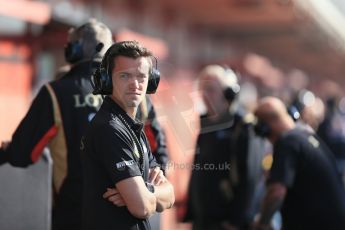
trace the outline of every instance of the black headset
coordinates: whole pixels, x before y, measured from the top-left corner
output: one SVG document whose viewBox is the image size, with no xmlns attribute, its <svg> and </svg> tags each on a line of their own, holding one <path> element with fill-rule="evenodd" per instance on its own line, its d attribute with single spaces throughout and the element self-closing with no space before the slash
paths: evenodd
<svg viewBox="0 0 345 230">
<path fill-rule="evenodd" d="M 223 93 L 226 100 L 231 103 L 237 96 L 239 94 L 240 90 L 240 85 L 236 83 L 229 86 L 228 86 L 224 89 Z M 236 73 L 230 68 L 227 66 L 223 66 L 225 74 L 225 77 L 229 77 L 227 76 L 230 75 L 230 74 L 235 76 L 237 81 L 239 80 Z"/>
<path fill-rule="evenodd" d="M 108 95 L 112 94 L 113 87 L 112 82 L 112 68 L 110 64 L 114 57 L 119 55 L 119 48 L 122 43 L 120 42 L 114 44 L 108 49 L 103 58 L 101 62 L 99 67 L 91 77 L 91 83 L 94 90 L 93 93 L 95 95 L 99 94 L 104 95 Z M 155 67 L 151 67 L 149 71 L 149 77 L 147 89 L 146 94 L 154 94 L 158 87 L 160 80 L 160 73 L 157 67 L 157 61 L 156 57 L 152 56 L 155 61 Z"/>
<path fill-rule="evenodd" d="M 287 107 L 287 109 L 288 113 L 295 122 L 300 119 L 301 116 L 300 111 L 301 111 L 304 109 L 298 106 L 300 105 L 294 103 Z"/>
<path fill-rule="evenodd" d="M 299 91 L 295 97 L 295 98 L 291 104 L 289 105 L 288 110 L 289 115 L 293 118 L 294 122 L 295 121 L 299 120 L 304 109 L 307 105 L 304 101 L 304 98 L 307 93 L 311 94 L 314 98 L 316 98 L 315 97 L 314 93 L 306 89 L 303 89 Z"/>
<path fill-rule="evenodd" d="M 255 134 L 263 138 L 269 137 L 271 133 L 271 129 L 269 125 L 265 122 L 259 119 L 254 126 L 254 130 Z"/>
<path fill-rule="evenodd" d="M 72 42 L 68 42 L 65 48 L 65 53 L 64 51 L 65 59 L 68 63 L 73 64 L 77 62 L 83 58 L 83 49 L 82 45 L 80 41 L 76 41 Z"/>
</svg>

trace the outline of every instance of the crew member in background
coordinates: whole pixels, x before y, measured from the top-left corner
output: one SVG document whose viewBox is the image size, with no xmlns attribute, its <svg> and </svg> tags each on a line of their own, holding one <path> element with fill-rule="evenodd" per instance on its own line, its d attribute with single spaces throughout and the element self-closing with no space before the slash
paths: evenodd
<svg viewBox="0 0 345 230">
<path fill-rule="evenodd" d="M 274 145 L 273 156 L 273 162 L 268 181 L 268 186 L 261 210 L 260 216 L 254 226 L 254 229 L 259 230 L 271 229 L 270 223 L 273 215 L 276 211 L 281 210 L 284 230 L 315 229 L 327 229 L 338 230 L 345 229 L 345 192 L 336 169 L 336 164 L 334 156 L 326 146 L 320 140 L 318 136 L 303 127 L 297 127 L 292 118 L 288 113 L 285 106 L 282 101 L 277 98 L 271 97 L 267 97 L 262 99 L 259 103 L 255 113 L 258 119 L 258 122 L 255 129 L 259 135 L 267 138 Z"/>
<path fill-rule="evenodd" d="M 90 21 L 69 31 L 68 43 L 65 50 L 65 58 L 71 65 L 71 69 L 57 80 L 48 83 L 41 88 L 24 118 L 19 125 L 12 137 L 11 142 L 2 144 L 0 155 L 1 163 L 9 162 L 12 166 L 25 167 L 36 162 L 39 158 L 44 147 L 49 144 L 50 151 L 53 159 L 53 183 L 54 194 L 53 217 L 53 230 L 81 229 L 82 172 L 80 154 L 80 141 L 85 128 L 98 110 L 102 102 L 101 96 L 92 94 L 92 88 L 90 82 L 90 76 L 98 65 L 105 52 L 113 43 L 112 34 L 108 26 L 92 18 Z"/>
<path fill-rule="evenodd" d="M 343 183 L 345 189 L 345 97 L 338 97 L 334 96 L 328 98 L 326 102 L 326 109 L 325 118 L 318 128 L 317 133 L 332 151 L 334 154 L 337 164 L 338 171 L 342 178 Z"/>
<path fill-rule="evenodd" d="M 220 229 L 248 229 L 251 222 L 255 214 L 254 205 L 258 182 L 263 181 L 263 172 L 261 169 L 261 157 L 264 152 L 263 145 L 257 146 L 258 142 L 254 141 L 255 137 L 253 127 L 249 121 L 250 116 L 245 116 L 239 113 L 235 107 L 235 100 L 240 88 L 237 82 L 237 75 L 230 69 L 226 69 L 218 65 L 211 65 L 204 68 L 199 76 L 199 88 L 202 94 L 202 98 L 207 108 L 207 113 L 201 117 L 201 129 L 197 141 L 196 151 L 188 193 L 187 212 L 185 219 L 193 221 L 193 229 L 199 230 Z"/>
</svg>

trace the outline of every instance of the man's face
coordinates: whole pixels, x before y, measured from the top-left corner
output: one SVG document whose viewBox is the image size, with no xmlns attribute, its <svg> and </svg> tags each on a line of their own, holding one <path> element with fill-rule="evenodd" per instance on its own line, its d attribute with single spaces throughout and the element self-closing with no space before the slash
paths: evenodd
<svg viewBox="0 0 345 230">
<path fill-rule="evenodd" d="M 122 56 L 119 56 L 114 59 L 115 67 L 112 73 L 113 91 L 112 95 L 119 104 L 125 110 L 129 108 L 138 107 L 141 102 L 145 96 L 147 88 L 149 74 L 150 64 L 147 57 L 140 57 L 136 59 Z"/>
<path fill-rule="evenodd" d="M 218 80 L 215 79 L 210 77 L 205 79 L 200 82 L 200 89 L 202 92 L 202 97 L 205 104 L 209 113 L 215 115 L 216 115 L 220 112 L 227 108 L 226 100 L 225 99 L 223 89 L 221 85 Z"/>
</svg>

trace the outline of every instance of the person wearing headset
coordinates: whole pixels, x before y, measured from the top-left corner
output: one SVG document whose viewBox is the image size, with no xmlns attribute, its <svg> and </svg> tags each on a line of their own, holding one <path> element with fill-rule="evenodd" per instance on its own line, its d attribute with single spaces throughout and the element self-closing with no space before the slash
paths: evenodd
<svg viewBox="0 0 345 230">
<path fill-rule="evenodd" d="M 3 143 L 0 152 L 0 159 L 1 163 L 7 162 L 14 166 L 25 167 L 36 162 L 39 158 L 44 147 L 48 145 L 53 159 L 53 186 L 54 196 L 52 226 L 54 230 L 81 229 L 81 211 L 82 175 L 80 153 L 80 140 L 85 128 L 101 105 L 102 99 L 100 95 L 93 95 L 90 77 L 94 68 L 98 66 L 105 51 L 113 44 L 112 33 L 108 27 L 95 19 L 90 19 L 88 22 L 76 28 L 72 28 L 69 32 L 68 43 L 65 49 L 65 57 L 67 62 L 71 64 L 71 69 L 58 79 L 48 83 L 42 87 L 30 106 L 29 110 L 13 135 L 11 142 Z"/>
<path fill-rule="evenodd" d="M 271 229 L 270 222 L 273 215 L 276 211 L 281 210 L 282 215 L 283 229 L 332 229 L 336 230 L 345 229 L 345 191 L 342 186 L 341 179 L 338 174 L 336 168 L 336 163 L 333 155 L 316 134 L 301 126 L 296 125 L 282 101 L 274 97 L 265 97 L 259 101 L 255 114 L 258 120 L 255 129 L 257 134 L 268 139 L 273 145 L 273 162 L 268 180 L 268 186 L 262 204 L 260 215 L 253 227 L 256 230 L 265 230 Z"/>
<path fill-rule="evenodd" d="M 153 54 L 137 42 L 133 41 L 125 41 L 116 43 L 110 47 L 103 58 L 100 66 L 93 76 L 92 80 L 95 94 L 107 95 L 104 100 L 100 109 L 95 116 L 81 142 L 84 184 L 83 191 L 83 229 L 151 229 L 148 219 L 153 213 L 162 211 L 173 206 L 174 200 L 173 187 L 160 170 L 153 156 L 141 122 L 135 119 L 140 103 L 145 99 L 146 93 L 154 93 L 158 86 L 160 76 L 158 70 L 152 64 Z"/>
<path fill-rule="evenodd" d="M 240 90 L 236 74 L 231 70 L 218 65 L 209 65 L 204 68 L 199 75 L 198 81 L 203 100 L 208 112 L 201 116 L 201 128 L 198 136 L 196 150 L 188 192 L 187 211 L 184 221 L 193 221 L 193 229 L 201 230 L 206 229 L 246 229 L 249 225 L 254 215 L 252 207 L 256 182 L 256 179 L 250 179 L 252 174 L 261 174 L 259 173 L 250 173 L 249 159 L 254 159 L 249 156 L 249 143 L 252 126 L 246 119 L 244 115 L 240 114 L 235 107 L 235 99 Z M 255 162 L 253 166 L 260 165 L 260 162 Z"/>
</svg>

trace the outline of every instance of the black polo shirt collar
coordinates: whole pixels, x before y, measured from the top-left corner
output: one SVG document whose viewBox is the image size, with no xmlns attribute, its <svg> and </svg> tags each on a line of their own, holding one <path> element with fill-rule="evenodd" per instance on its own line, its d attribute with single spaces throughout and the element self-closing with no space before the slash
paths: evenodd
<svg viewBox="0 0 345 230">
<path fill-rule="evenodd" d="M 143 129 L 144 126 L 143 123 L 137 120 L 132 119 L 114 100 L 109 96 L 107 96 L 104 101 L 104 103 L 107 109 L 111 110 L 114 115 L 120 115 L 124 118 L 127 123 L 135 132 L 140 133 Z"/>
</svg>

